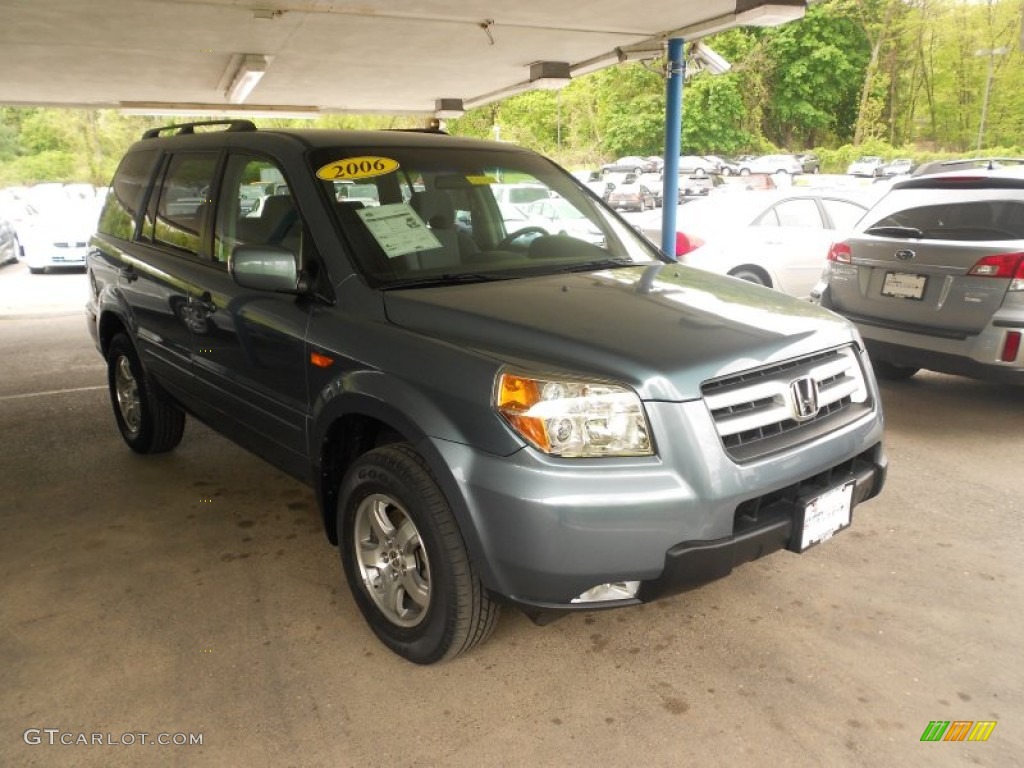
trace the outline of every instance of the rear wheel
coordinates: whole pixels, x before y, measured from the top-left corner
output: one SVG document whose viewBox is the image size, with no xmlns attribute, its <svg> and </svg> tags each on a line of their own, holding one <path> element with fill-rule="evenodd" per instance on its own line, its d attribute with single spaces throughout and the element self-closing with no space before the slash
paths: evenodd
<svg viewBox="0 0 1024 768">
<path fill-rule="evenodd" d="M 152 454 L 170 451 L 180 443 L 183 435 L 185 415 L 150 378 L 143 367 L 132 344 L 124 334 L 118 334 L 111 340 L 108 350 L 108 385 L 116 422 L 124 440 L 133 451 L 143 454 Z"/>
<path fill-rule="evenodd" d="M 872 366 L 877 377 L 885 380 L 896 381 L 904 380 L 908 379 L 917 373 L 920 369 L 916 367 L 900 366 L 887 361 L 877 360 L 872 360 Z"/>
<path fill-rule="evenodd" d="M 376 636 L 394 652 L 415 663 L 428 664 L 455 657 L 487 639 L 495 627 L 501 608 L 487 596 L 470 560 L 452 511 L 422 457 L 407 444 L 393 444 L 372 450 L 358 459 L 347 472 L 339 492 L 338 515 L 339 546 L 345 573 L 357 605 Z"/>
</svg>

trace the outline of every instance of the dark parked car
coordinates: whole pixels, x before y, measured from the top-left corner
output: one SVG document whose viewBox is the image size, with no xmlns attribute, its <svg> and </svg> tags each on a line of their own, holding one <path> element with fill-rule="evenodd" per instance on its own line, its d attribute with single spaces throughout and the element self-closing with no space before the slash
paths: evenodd
<svg viewBox="0 0 1024 768">
<path fill-rule="evenodd" d="M 660 170 L 660 161 L 656 158 L 652 159 L 647 157 L 627 156 L 602 166 L 602 171 L 606 173 L 615 172 L 630 172 L 638 175 L 642 173 L 652 172 L 656 172 Z"/>
<path fill-rule="evenodd" d="M 677 265 L 554 163 L 522 148 L 429 132 L 260 130 L 248 121 L 229 121 L 221 131 L 179 126 L 150 130 L 121 160 L 90 248 L 88 326 L 107 365 L 113 416 L 127 446 L 143 455 L 171 450 L 181 441 L 187 412 L 315 489 L 327 538 L 338 545 L 345 575 L 359 610 L 382 643 L 412 662 L 430 663 L 461 654 L 492 634 L 502 604 L 519 606 L 531 617 L 640 604 L 726 575 L 737 565 L 780 549 L 802 552 L 849 526 L 853 509 L 882 490 L 886 467 L 881 406 L 874 378 L 853 325 L 835 314 L 760 287 Z M 518 207 L 496 199 L 497 179 L 536 184 L 586 228 L 523 226 Z M 285 179 L 287 194 L 268 195 L 255 217 L 244 215 L 240 186 L 261 178 Z M 343 180 L 376 186 L 375 207 L 335 197 Z M 191 211 L 173 205 L 175 187 L 186 183 L 214 191 Z M 600 244 L 572 235 L 600 231 Z"/>
<path fill-rule="evenodd" d="M 889 378 L 907 378 L 920 369 L 1024 384 L 1024 356 L 1021 343 L 1024 332 L 1024 167 L 999 171 L 976 171 L 919 177 L 898 182 L 861 220 L 851 236 L 831 246 L 826 272 L 813 294 L 815 300 L 857 322 L 879 375 Z"/>
</svg>

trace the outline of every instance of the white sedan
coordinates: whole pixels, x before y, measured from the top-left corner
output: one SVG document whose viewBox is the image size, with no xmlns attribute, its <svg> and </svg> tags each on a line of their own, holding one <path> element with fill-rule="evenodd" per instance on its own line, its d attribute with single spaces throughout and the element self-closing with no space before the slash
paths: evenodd
<svg viewBox="0 0 1024 768">
<path fill-rule="evenodd" d="M 852 195 L 848 192 L 835 192 L 813 189 L 754 191 L 696 200 L 678 208 L 676 256 L 680 262 L 702 269 L 729 275 L 773 288 L 806 299 L 820 276 L 831 244 L 858 221 L 873 200 Z M 638 222 L 645 235 L 657 245 L 661 240 L 661 214 Z"/>
</svg>

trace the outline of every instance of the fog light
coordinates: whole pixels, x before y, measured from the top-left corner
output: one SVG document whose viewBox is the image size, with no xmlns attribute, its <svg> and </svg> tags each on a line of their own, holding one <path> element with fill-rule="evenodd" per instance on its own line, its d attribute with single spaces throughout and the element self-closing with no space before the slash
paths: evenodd
<svg viewBox="0 0 1024 768">
<path fill-rule="evenodd" d="M 640 585 L 640 581 L 624 581 L 620 582 L 607 583 L 596 586 L 584 592 L 578 597 L 571 600 L 572 603 L 579 603 L 598 602 L 616 600 L 626 600 L 635 598 Z"/>
</svg>

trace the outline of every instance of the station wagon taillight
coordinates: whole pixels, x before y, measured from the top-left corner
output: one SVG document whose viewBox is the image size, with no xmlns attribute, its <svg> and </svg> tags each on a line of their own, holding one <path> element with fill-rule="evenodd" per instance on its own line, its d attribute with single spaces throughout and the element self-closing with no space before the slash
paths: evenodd
<svg viewBox="0 0 1024 768">
<path fill-rule="evenodd" d="M 848 244 L 841 242 L 838 243 L 833 243 L 830 248 L 827 257 L 828 261 L 844 263 L 852 263 L 852 251 Z"/>
<path fill-rule="evenodd" d="M 1016 291 L 1024 290 L 1024 253 L 1016 252 L 1012 253 L 995 254 L 983 257 L 967 273 L 972 276 L 1004 278 L 1012 279 L 1008 290 Z"/>
</svg>

